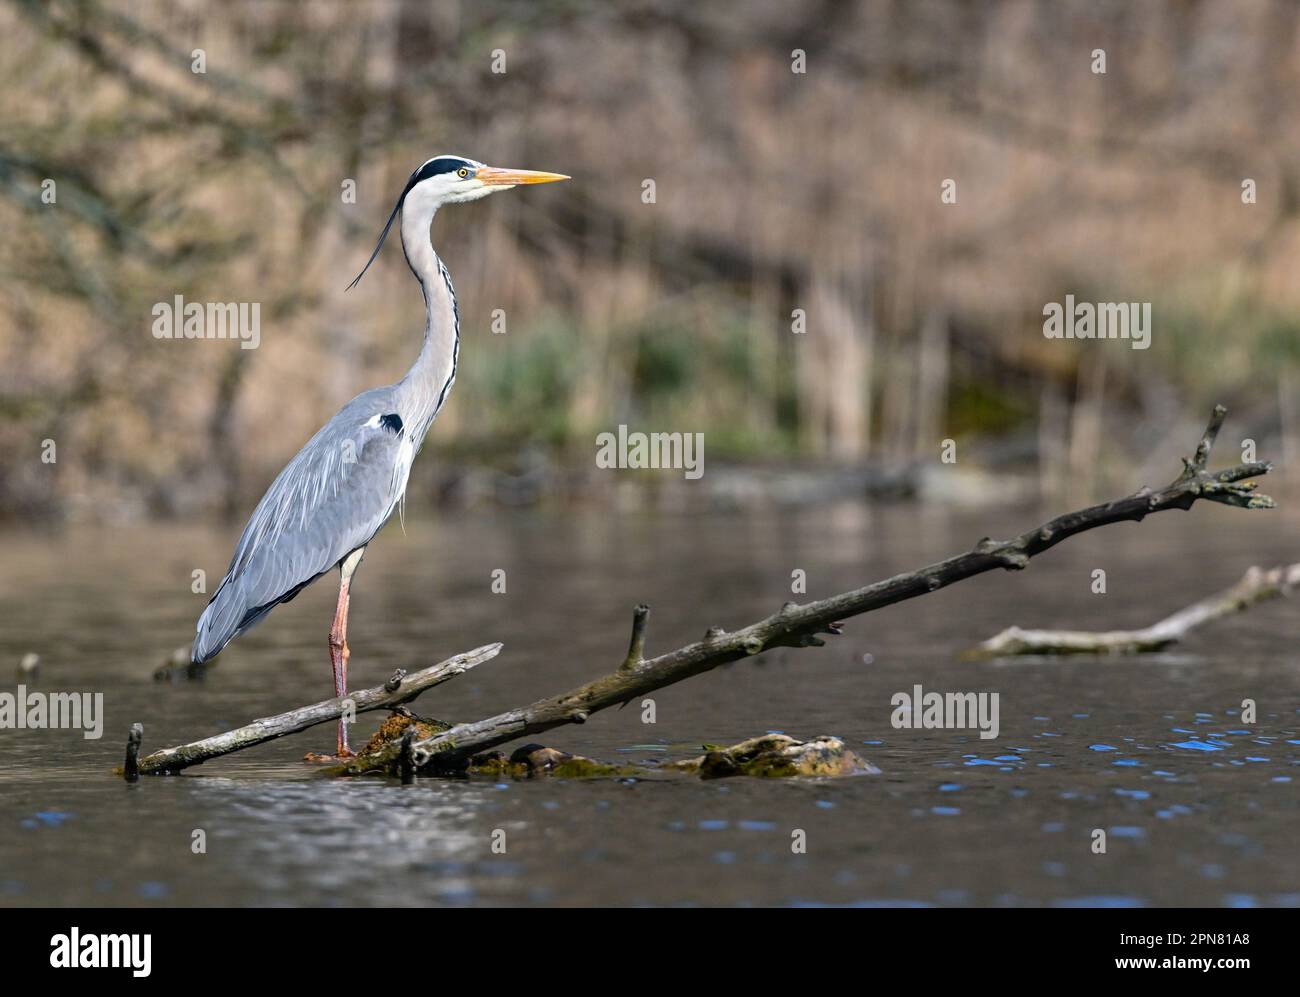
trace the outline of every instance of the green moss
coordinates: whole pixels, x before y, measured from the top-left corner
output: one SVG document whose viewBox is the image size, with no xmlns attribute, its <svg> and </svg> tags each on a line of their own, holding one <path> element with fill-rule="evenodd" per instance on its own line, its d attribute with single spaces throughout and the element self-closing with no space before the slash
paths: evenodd
<svg viewBox="0 0 1300 997">
<path fill-rule="evenodd" d="M 633 766 L 607 764 L 579 756 L 573 756 L 560 764 L 548 770 L 547 774 L 560 778 L 583 778 L 637 776 L 646 774 L 646 769 Z"/>
<path fill-rule="evenodd" d="M 647 769 L 635 766 L 610 764 L 540 746 L 526 746 L 508 757 L 503 752 L 495 751 L 476 756 L 471 760 L 468 770 L 469 775 L 483 775 L 497 778 L 506 777 L 519 779 L 543 776 L 562 778 L 603 778 L 645 775 Z"/>
</svg>

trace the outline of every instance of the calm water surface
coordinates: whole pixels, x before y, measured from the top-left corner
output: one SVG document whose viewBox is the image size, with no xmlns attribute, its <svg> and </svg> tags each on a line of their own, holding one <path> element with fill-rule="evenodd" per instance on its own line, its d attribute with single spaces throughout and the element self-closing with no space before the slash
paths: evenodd
<svg viewBox="0 0 1300 997">
<path fill-rule="evenodd" d="M 850 621 L 845 635 L 823 649 L 777 651 L 658 692 L 655 726 L 631 707 L 540 738 L 552 746 L 615 761 L 684 757 L 702 741 L 731 742 L 770 730 L 843 736 L 884 774 L 832 781 L 647 779 L 584 781 L 319 781 L 299 759 L 333 743 L 327 726 L 174 776 L 127 785 L 113 776 L 131 722 L 144 723 L 146 751 L 206 735 L 331 694 L 325 638 L 335 592 L 324 579 L 230 648 L 205 682 L 160 686 L 150 676 L 167 651 L 187 641 L 205 598 L 189 591 L 193 569 L 219 579 L 238 531 L 230 528 L 85 529 L 0 534 L 0 691 L 14 691 L 13 663 L 30 650 L 42 655 L 38 689 L 103 691 L 106 735 L 96 742 L 74 731 L 0 731 L 0 902 L 11 905 L 729 904 L 1064 905 L 1300 905 L 1297 810 L 1300 757 L 1300 623 L 1293 602 L 1275 602 L 1201 632 L 1174 653 L 1135 661 L 1090 659 L 968 663 L 959 653 L 1004 626 L 1137 627 L 1237 579 L 1249 564 L 1300 560 L 1300 543 L 1281 515 L 1199 508 L 1084 535 L 1034 562 L 1027 572 L 988 574 L 919 600 Z M 809 596 L 826 595 L 958 552 L 985 534 L 1008 535 L 1042 518 L 1038 511 L 965 513 L 843 506 L 804 512 L 694 516 L 418 511 L 404 533 L 393 524 L 372 547 L 356 580 L 351 631 L 353 688 L 496 639 L 506 644 L 498 659 L 421 697 L 416 709 L 443 718 L 474 719 L 571 687 L 614 666 L 625 651 L 631 606 L 651 603 L 650 652 L 749 622 L 787 600 L 792 569 L 807 571 Z M 990 742 L 973 732 L 894 730 L 889 697 L 919 683 L 927 690 L 1000 692 L 1001 737 Z M 1258 723 L 1246 727 L 1238 714 L 1243 698 L 1258 702 Z M 1094 568 L 1107 570 L 1107 594 L 1089 592 Z M 1109 832 L 1108 854 L 1091 853 L 1095 828 Z M 491 594 L 494 568 L 506 570 L 507 593 Z M 807 854 L 791 853 L 792 830 L 806 832 Z M 379 718 L 362 714 L 355 737 L 366 738 Z M 194 830 L 206 832 L 206 855 L 191 851 Z M 491 851 L 493 831 L 505 830 L 506 854 Z"/>
</svg>

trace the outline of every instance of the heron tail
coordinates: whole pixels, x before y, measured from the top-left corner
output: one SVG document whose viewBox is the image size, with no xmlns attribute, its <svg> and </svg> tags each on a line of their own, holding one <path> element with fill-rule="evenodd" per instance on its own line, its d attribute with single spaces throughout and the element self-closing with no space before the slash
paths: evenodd
<svg viewBox="0 0 1300 997">
<path fill-rule="evenodd" d="M 242 602 L 237 596 L 228 576 L 218 588 L 197 622 L 196 634 L 191 653 L 191 661 L 197 665 L 211 660 L 241 631 L 240 623 L 246 612 Z"/>
</svg>

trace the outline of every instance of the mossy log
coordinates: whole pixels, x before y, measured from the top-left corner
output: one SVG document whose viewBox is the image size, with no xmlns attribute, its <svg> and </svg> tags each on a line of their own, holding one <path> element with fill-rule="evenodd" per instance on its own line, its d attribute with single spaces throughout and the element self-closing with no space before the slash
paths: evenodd
<svg viewBox="0 0 1300 997">
<path fill-rule="evenodd" d="M 664 763 L 608 763 L 537 744 L 522 745 L 509 755 L 497 749 L 471 757 L 465 770 L 465 775 L 519 779 L 545 777 L 566 779 L 662 776 L 666 772 L 696 775 L 706 779 L 740 776 L 775 778 L 805 777 L 828 778 L 875 774 L 881 771 L 849 749 L 841 738 L 822 735 L 804 743 L 784 734 L 765 734 L 728 747 L 705 745 L 703 755 Z M 447 725 L 421 718 L 403 710 L 390 714 L 360 754 L 373 754 L 390 743 L 400 746 L 413 729 L 419 737 L 429 737 Z"/>
</svg>

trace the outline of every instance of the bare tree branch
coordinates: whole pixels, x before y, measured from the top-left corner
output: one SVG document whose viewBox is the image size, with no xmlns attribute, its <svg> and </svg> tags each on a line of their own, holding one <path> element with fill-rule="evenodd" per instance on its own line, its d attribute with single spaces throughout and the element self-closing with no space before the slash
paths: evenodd
<svg viewBox="0 0 1300 997">
<path fill-rule="evenodd" d="M 566 724 L 585 723 L 591 714 L 723 665 L 780 646 L 805 647 L 825 644 L 820 635 L 841 633 L 838 621 L 931 592 L 992 569 L 1021 570 L 1032 558 L 1078 533 L 1119 522 L 1143 520 L 1149 513 L 1189 508 L 1200 499 L 1250 509 L 1273 508 L 1273 499 L 1255 492 L 1255 483 L 1244 480 L 1267 473 L 1272 466 L 1265 462 L 1243 463 L 1216 473 L 1206 470 L 1209 453 L 1226 416 L 1226 408 L 1217 405 L 1193 456 L 1183 460 L 1184 470 L 1174 481 L 1155 492 L 1145 487 L 1124 498 L 1063 515 L 1010 540 L 981 539 L 971 550 L 913 572 L 905 573 L 841 595 L 801 605 L 789 601 L 775 614 L 732 633 L 712 627 L 702 640 L 648 660 L 640 660 L 648 609 L 639 606 L 634 617 L 632 645 L 626 658 L 616 671 L 570 691 L 485 719 L 460 725 L 407 746 L 416 764 L 425 769 L 453 770 L 464 766 L 473 754 Z M 400 742 L 391 744 L 328 771 L 332 774 L 354 774 L 395 768 L 401 749 Z"/>
<path fill-rule="evenodd" d="M 412 674 L 396 673 L 385 685 L 351 693 L 344 699 L 335 698 L 272 717 L 255 720 L 243 727 L 198 741 L 157 751 L 135 761 L 143 731 L 139 724 L 133 725 L 124 774 L 130 779 L 136 775 L 172 773 L 205 761 L 337 719 L 344 713 L 344 702 L 351 702 L 356 712 L 394 708 L 412 700 L 428 689 L 447 681 L 496 656 L 503 645 L 493 643 L 456 656 Z"/>
</svg>

